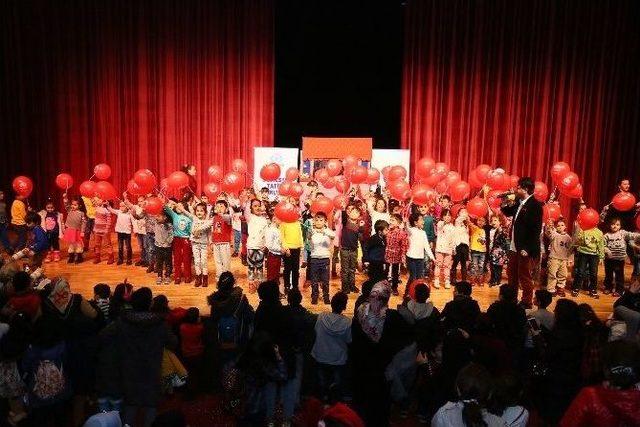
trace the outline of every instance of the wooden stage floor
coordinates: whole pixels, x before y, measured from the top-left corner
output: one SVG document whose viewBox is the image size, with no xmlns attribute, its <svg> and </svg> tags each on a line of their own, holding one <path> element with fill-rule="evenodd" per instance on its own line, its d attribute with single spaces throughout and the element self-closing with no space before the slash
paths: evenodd
<svg viewBox="0 0 640 427">
<path fill-rule="evenodd" d="M 112 287 L 126 279 L 136 287 L 149 286 L 155 295 L 161 293 L 167 296 L 172 307 L 198 307 L 202 314 L 210 314 L 205 297 L 216 290 L 214 275 L 210 276 L 209 288 L 196 288 L 193 283 L 176 285 L 155 285 L 155 274 L 146 274 L 144 267 L 108 265 L 104 262 L 96 265 L 92 263 L 92 255 L 88 254 L 84 262 L 78 265 L 68 265 L 65 258 L 59 262 L 45 263 L 45 274 L 49 277 L 62 276 L 68 279 L 73 291 L 80 293 L 87 298 L 93 297 L 93 286 L 98 283 L 107 283 Z M 603 295 L 597 300 L 582 294 L 573 300 L 579 303 L 586 302 L 593 306 L 600 317 L 604 318 L 611 313 L 614 298 Z M 258 303 L 257 294 L 248 294 L 246 268 L 241 263 L 239 258 L 232 258 L 232 271 L 236 277 L 238 285 L 244 288 L 250 302 L 256 308 Z M 490 288 L 486 286 L 473 288 L 473 296 L 485 311 L 498 296 L 498 287 Z M 316 313 L 330 309 L 321 303 L 315 306 L 310 303 L 311 288 L 302 289 L 305 271 L 301 268 L 301 288 L 303 295 L 303 305 Z M 438 290 L 432 289 L 431 299 L 440 310 L 452 297 L 452 290 L 442 288 Z M 350 294 L 346 314 L 351 315 L 357 295 Z M 330 291 L 331 295 L 340 290 L 340 280 L 331 280 Z M 401 303 L 401 297 L 392 297 L 390 307 L 394 308 Z M 366 279 L 366 275 L 357 272 L 356 281 L 357 286 Z M 631 267 L 627 265 L 626 278 L 630 277 Z M 601 265 L 599 269 L 601 283 L 604 269 Z M 210 256 L 209 269 L 213 272 L 214 266 Z M 400 285 L 401 294 L 405 285 Z M 402 276 L 401 280 L 406 281 L 406 276 Z"/>
</svg>

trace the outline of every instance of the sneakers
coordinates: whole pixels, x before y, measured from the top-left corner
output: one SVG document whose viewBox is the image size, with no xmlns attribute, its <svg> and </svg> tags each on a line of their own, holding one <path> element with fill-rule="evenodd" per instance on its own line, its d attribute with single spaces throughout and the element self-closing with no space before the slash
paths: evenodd
<svg viewBox="0 0 640 427">
<path fill-rule="evenodd" d="M 450 289 L 451 287 L 450 283 L 446 283 L 444 286 L 445 289 Z"/>
<path fill-rule="evenodd" d="M 126 264 L 127 265 L 132 265 L 132 261 L 131 259 L 127 259 Z"/>
<path fill-rule="evenodd" d="M 162 277 L 157 277 L 156 282 L 157 285 L 161 285 L 163 281 Z"/>
<path fill-rule="evenodd" d="M 169 277 L 165 277 L 163 280 L 163 284 L 166 285 L 170 285 L 171 281 L 171 278 Z"/>
<path fill-rule="evenodd" d="M 118 259 L 117 263 L 115 264 L 120 265 L 124 264 L 123 263 L 123 260 L 122 259 Z"/>
<path fill-rule="evenodd" d="M 621 296 L 621 294 L 616 291 L 615 291 L 611 293 L 611 296 L 615 298 L 617 298 Z"/>
<path fill-rule="evenodd" d="M 603 294 L 606 295 L 612 294 L 611 293 L 612 291 L 608 289 L 604 289 L 606 290 L 603 290 Z"/>
<path fill-rule="evenodd" d="M 440 289 L 440 287 L 441 287 L 439 283 L 435 282 L 434 281 L 433 287 L 436 289 Z"/>
<path fill-rule="evenodd" d="M 593 290 L 589 292 L 589 296 L 595 299 L 599 299 L 599 296 L 597 291 Z"/>
<path fill-rule="evenodd" d="M 101 256 L 99 254 L 94 257 L 93 264 L 99 264 L 101 261 Z"/>
<path fill-rule="evenodd" d="M 150 264 L 146 270 L 146 273 L 150 273 L 154 272 L 154 265 L 152 264 Z"/>
<path fill-rule="evenodd" d="M 178 285 L 181 284 L 181 278 L 179 277 L 175 277 L 174 282 L 174 284 Z"/>
</svg>

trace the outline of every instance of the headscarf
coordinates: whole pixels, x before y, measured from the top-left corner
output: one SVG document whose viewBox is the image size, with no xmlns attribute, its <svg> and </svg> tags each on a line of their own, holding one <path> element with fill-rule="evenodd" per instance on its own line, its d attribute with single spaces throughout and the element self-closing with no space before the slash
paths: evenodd
<svg viewBox="0 0 640 427">
<path fill-rule="evenodd" d="M 386 317 L 386 313 L 391 292 L 391 287 L 387 281 L 383 280 L 374 285 L 369 296 L 365 302 L 358 308 L 357 317 L 362 328 L 366 335 L 373 341 L 377 343 L 381 337 Z"/>
<path fill-rule="evenodd" d="M 71 302 L 73 296 L 70 290 L 70 287 L 66 279 L 59 277 L 52 281 L 53 286 L 48 298 L 50 302 L 60 313 L 64 314 L 68 308 Z"/>
</svg>

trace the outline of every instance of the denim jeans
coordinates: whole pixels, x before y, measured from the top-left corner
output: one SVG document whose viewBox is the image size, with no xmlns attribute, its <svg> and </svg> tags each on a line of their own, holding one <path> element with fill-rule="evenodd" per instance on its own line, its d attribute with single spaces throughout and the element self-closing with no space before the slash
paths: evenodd
<svg viewBox="0 0 640 427">
<path fill-rule="evenodd" d="M 636 339 L 637 335 L 640 331 L 640 312 L 634 310 L 624 306 L 618 306 L 614 308 L 614 312 L 617 317 L 625 321 L 627 328 L 627 339 L 633 340 Z"/>
<path fill-rule="evenodd" d="M 407 284 L 407 289 L 410 284 L 416 279 L 424 278 L 424 259 L 418 258 L 413 258 L 407 257 L 406 260 L 407 264 L 407 268 L 409 272 L 409 276 Z"/>
<path fill-rule="evenodd" d="M 242 238 L 242 234 L 240 230 L 233 230 L 233 251 L 234 253 L 238 253 L 239 251 Z"/>
<path fill-rule="evenodd" d="M 138 243 L 138 244 L 140 251 L 140 261 L 145 262 L 146 262 L 147 258 L 146 249 L 144 244 L 145 234 L 137 234 L 136 232 L 136 236 Z"/>
<path fill-rule="evenodd" d="M 472 278 L 477 278 L 482 276 L 484 267 L 485 257 L 485 252 L 471 251 L 470 264 L 469 269 L 469 273 Z"/>
<path fill-rule="evenodd" d="M 124 249 L 126 249 L 126 261 L 130 261 L 132 257 L 131 234 L 117 232 L 118 242 L 118 260 L 120 261 L 124 260 Z"/>
<path fill-rule="evenodd" d="M 597 276 L 599 260 L 598 255 L 593 255 L 581 253 L 577 260 L 575 271 L 575 279 L 573 285 L 573 290 L 578 290 L 582 289 L 590 291 L 597 291 Z M 584 286 L 585 282 L 589 283 L 585 286 Z"/>
<path fill-rule="evenodd" d="M 336 393 L 339 395 L 333 397 L 342 398 L 343 392 L 344 365 L 332 365 L 320 363 L 317 363 L 316 369 L 318 390 L 317 391 L 318 396 L 323 400 L 327 400 L 329 396 L 329 392 L 332 385 L 337 388 Z"/>
<path fill-rule="evenodd" d="M 145 261 L 149 264 L 153 264 L 155 261 L 155 238 L 154 233 L 148 233 L 144 235 L 144 245 L 146 257 Z"/>
</svg>

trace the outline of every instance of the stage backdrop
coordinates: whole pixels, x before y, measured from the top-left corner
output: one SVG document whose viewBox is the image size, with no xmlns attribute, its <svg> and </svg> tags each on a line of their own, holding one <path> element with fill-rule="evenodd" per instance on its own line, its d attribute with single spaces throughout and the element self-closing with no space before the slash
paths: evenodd
<svg viewBox="0 0 640 427">
<path fill-rule="evenodd" d="M 36 188 L 33 195 L 40 199 L 54 188 L 54 177 L 61 171 L 70 172 L 78 184 L 90 176 L 94 163 L 107 162 L 113 169 L 113 183 L 121 190 L 137 168 L 147 168 L 164 177 L 185 163 L 193 163 L 198 167 L 199 189 L 206 180 L 206 167 L 216 162 L 228 169 L 233 158 L 242 157 L 251 165 L 254 147 L 273 145 L 273 5 L 271 0 L 212 1 L 208 0 L 150 0 L 68 1 L 26 0 L 1 2 L 0 9 L 0 118 L 0 139 L 3 149 L 0 159 L 0 183 L 5 189 L 10 187 L 10 178 L 21 173 L 33 176 Z"/>
<path fill-rule="evenodd" d="M 585 190 L 584 197 L 590 205 L 608 202 L 615 190 L 615 183 L 621 176 L 631 176 L 636 191 L 640 186 L 640 34 L 640 3 L 633 0 L 600 1 L 510 0 L 473 1 L 469 0 L 410 0 L 406 8 L 401 135 L 401 146 L 412 150 L 412 164 L 424 154 L 446 162 L 466 178 L 470 169 L 483 162 L 505 168 L 509 173 L 532 176 L 550 183 L 549 167 L 557 160 L 567 161 L 581 177 Z"/>
</svg>

